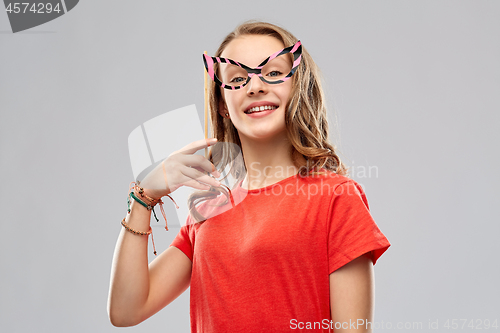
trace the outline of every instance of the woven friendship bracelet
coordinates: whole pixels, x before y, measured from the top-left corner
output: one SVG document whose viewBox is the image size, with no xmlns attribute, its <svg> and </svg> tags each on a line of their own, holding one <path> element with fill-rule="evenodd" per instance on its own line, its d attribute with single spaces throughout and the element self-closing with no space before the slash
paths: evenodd
<svg viewBox="0 0 500 333">
<path fill-rule="evenodd" d="M 149 204 L 146 203 L 137 197 L 133 191 L 128 195 L 131 197 L 136 201 L 146 208 L 148 210 L 152 210 L 153 208 L 153 206 Z M 129 211 L 130 213 L 130 209 L 129 207 Z"/>
<path fill-rule="evenodd" d="M 154 240 L 151 226 L 147 232 L 138 231 L 129 227 L 127 223 L 126 224 L 125 219 L 124 217 L 121 223 L 124 228 L 128 231 L 134 234 L 139 235 L 143 235 L 147 236 L 151 234 L 152 238 L 152 241 L 154 253 L 155 257 L 157 254 L 155 247 Z"/>
<path fill-rule="evenodd" d="M 154 199 L 148 196 L 145 192 L 144 188 L 139 186 L 140 182 L 139 181 L 135 182 L 131 182 L 129 188 L 130 192 L 127 199 L 128 205 L 128 213 L 130 213 L 130 198 L 132 198 L 143 206 L 148 210 L 152 210 L 155 218 L 158 223 L 159 219 L 157 218 L 155 210 L 153 209 L 156 204 L 160 204 L 160 209 L 165 220 L 165 228 L 168 232 L 168 226 L 165 212 L 164 211 L 163 206 L 164 202 L 160 199 L 162 198 Z M 175 205 L 178 210 L 179 208 L 174 199 L 169 195 L 167 195 L 172 201 Z"/>
<path fill-rule="evenodd" d="M 149 231 L 146 232 L 138 231 L 129 227 L 127 223 L 126 224 L 125 219 L 124 217 L 121 223 L 126 230 L 135 234 L 142 235 L 147 235 L 152 234 L 152 229 L 150 226 Z"/>
<path fill-rule="evenodd" d="M 155 218 L 158 223 L 159 219 L 157 218 L 155 210 L 153 209 L 156 204 L 160 204 L 160 209 L 164 217 L 165 221 L 165 228 L 168 232 L 168 227 L 167 222 L 166 215 L 163 208 L 163 202 L 161 198 L 155 199 L 149 196 L 145 193 L 145 189 L 139 186 L 140 182 L 138 181 L 136 182 L 131 182 L 129 186 L 129 193 L 127 197 L 127 202 L 128 206 L 127 213 L 130 214 L 131 212 L 131 198 L 143 206 L 150 211 L 152 210 Z M 157 254 L 155 247 L 153 235 L 151 225 L 147 232 L 138 231 L 129 227 L 124 218 L 121 223 L 124 228 L 128 231 L 134 234 L 139 235 L 151 235 L 155 257 Z M 168 185 L 166 177 L 165 168 L 162 162 L 163 168 L 164 176 L 167 188 L 168 190 Z M 171 196 L 167 194 L 167 195 L 172 201 L 175 205 L 178 210 L 179 208 L 175 201 Z"/>
<path fill-rule="evenodd" d="M 150 201 L 150 203 L 158 202 L 162 200 L 158 199 L 155 199 L 150 197 L 145 193 L 143 188 L 138 186 L 140 184 L 138 184 L 134 186 L 135 190 L 138 192 L 141 197 L 145 198 Z"/>
</svg>

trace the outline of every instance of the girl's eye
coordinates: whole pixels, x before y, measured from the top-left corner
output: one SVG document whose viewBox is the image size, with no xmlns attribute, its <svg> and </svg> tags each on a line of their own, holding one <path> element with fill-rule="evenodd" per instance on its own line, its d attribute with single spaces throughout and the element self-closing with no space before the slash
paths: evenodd
<svg viewBox="0 0 500 333">
<path fill-rule="evenodd" d="M 268 73 L 268 76 L 273 77 L 277 77 L 283 74 L 279 71 L 272 71 Z"/>
<path fill-rule="evenodd" d="M 246 80 L 242 77 L 236 77 L 234 78 L 229 82 L 234 83 L 241 83 L 245 81 Z"/>
</svg>

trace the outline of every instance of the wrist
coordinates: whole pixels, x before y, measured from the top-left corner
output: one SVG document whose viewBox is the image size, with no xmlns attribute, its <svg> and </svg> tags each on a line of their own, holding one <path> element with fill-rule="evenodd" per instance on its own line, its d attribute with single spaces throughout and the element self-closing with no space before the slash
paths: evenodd
<svg viewBox="0 0 500 333">
<path fill-rule="evenodd" d="M 156 198 L 151 197 L 149 192 L 142 187 L 139 186 L 140 182 L 131 182 L 129 188 L 129 192 L 127 200 L 128 206 L 127 214 L 131 214 L 132 209 L 131 205 L 135 200 L 135 203 L 140 205 L 149 211 L 153 211 L 154 216 L 157 222 L 159 221 L 153 208 L 155 206 L 158 204 L 160 205 L 160 209 L 165 219 L 165 229 L 168 231 L 167 221 L 165 213 L 163 209 L 163 202 L 160 197 Z M 175 205 L 177 209 L 179 208 L 172 197 L 167 194 L 167 195 L 172 201 Z"/>
<path fill-rule="evenodd" d="M 166 192 L 168 191 L 156 189 L 143 188 L 143 196 L 138 197 L 142 199 L 144 198 L 150 201 L 157 202 L 163 197 L 169 194 L 169 193 Z"/>
<path fill-rule="evenodd" d="M 158 200 L 167 195 L 171 192 L 164 188 L 159 188 L 153 184 L 152 184 L 146 179 L 142 181 L 137 181 L 137 186 L 143 189 L 145 194 L 146 195 L 154 200 Z"/>
</svg>

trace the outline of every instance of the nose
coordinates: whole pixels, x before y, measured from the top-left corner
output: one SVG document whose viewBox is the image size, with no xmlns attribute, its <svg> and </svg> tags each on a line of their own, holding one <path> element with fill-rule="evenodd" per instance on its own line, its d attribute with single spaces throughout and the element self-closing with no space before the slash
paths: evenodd
<svg viewBox="0 0 500 333">
<path fill-rule="evenodd" d="M 258 93 L 263 93 L 263 94 L 267 93 L 268 88 L 266 83 L 261 80 L 257 75 L 253 75 L 250 80 L 248 84 L 246 85 L 247 91 L 247 95 L 254 95 Z"/>
</svg>

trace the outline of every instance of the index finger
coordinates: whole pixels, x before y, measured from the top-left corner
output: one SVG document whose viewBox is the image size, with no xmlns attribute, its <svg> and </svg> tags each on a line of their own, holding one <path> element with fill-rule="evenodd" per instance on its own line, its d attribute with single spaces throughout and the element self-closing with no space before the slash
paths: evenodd
<svg viewBox="0 0 500 333">
<path fill-rule="evenodd" d="M 201 149 L 206 148 L 217 143 L 217 139 L 215 138 L 209 138 L 207 139 L 203 139 L 192 142 L 179 150 L 178 153 L 187 154 L 193 154 L 197 151 Z"/>
</svg>

